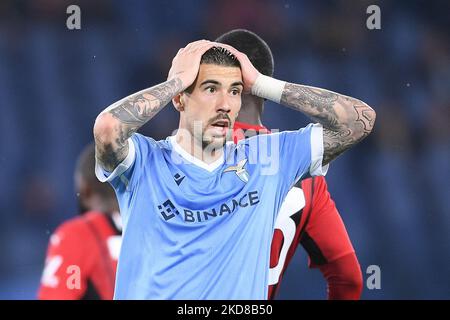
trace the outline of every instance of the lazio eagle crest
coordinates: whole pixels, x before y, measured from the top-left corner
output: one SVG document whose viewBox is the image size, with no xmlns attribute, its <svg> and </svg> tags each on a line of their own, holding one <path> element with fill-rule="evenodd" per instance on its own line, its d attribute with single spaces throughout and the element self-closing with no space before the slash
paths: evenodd
<svg viewBox="0 0 450 320">
<path fill-rule="evenodd" d="M 231 166 L 225 169 L 223 172 L 230 172 L 235 171 L 235 172 L 239 179 L 245 183 L 247 183 L 248 182 L 250 177 L 248 172 L 247 171 L 244 167 L 247 162 L 247 159 L 242 159 L 244 160 L 239 161 L 237 165 L 235 166 Z"/>
</svg>

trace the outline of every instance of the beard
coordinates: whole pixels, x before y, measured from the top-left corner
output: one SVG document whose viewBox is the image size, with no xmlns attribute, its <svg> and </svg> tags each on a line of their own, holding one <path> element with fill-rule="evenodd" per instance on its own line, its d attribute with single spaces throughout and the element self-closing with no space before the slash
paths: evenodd
<svg viewBox="0 0 450 320">
<path fill-rule="evenodd" d="M 214 150 L 216 150 L 224 147 L 226 143 L 231 136 L 231 131 L 228 131 L 230 132 L 225 135 L 227 136 L 222 136 L 218 137 L 214 136 L 206 137 L 206 135 L 203 135 L 202 140 L 202 149 L 205 150 L 209 149 Z"/>
<path fill-rule="evenodd" d="M 214 150 L 222 148 L 231 137 L 232 135 L 232 131 L 231 129 L 233 124 L 228 114 L 222 113 L 210 119 L 202 130 L 202 138 L 201 136 L 202 146 L 203 150 L 209 149 Z M 208 136 L 207 131 L 213 123 L 220 120 L 228 120 L 229 126 L 227 129 L 225 137 L 221 135 L 219 136 L 212 135 Z"/>
</svg>

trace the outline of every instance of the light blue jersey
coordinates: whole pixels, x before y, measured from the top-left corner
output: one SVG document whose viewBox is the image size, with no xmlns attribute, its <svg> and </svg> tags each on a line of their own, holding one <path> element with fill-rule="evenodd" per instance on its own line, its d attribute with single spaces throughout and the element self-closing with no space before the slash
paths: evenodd
<svg viewBox="0 0 450 320">
<path fill-rule="evenodd" d="M 318 125 L 310 125 L 303 129 L 257 136 L 241 141 L 237 144 L 227 143 L 222 157 L 213 163 L 207 164 L 190 155 L 171 137 L 159 142 L 139 134 L 134 134 L 129 140 L 129 155 L 110 175 L 97 164 L 96 173 L 100 181 L 110 181 L 116 192 L 123 221 L 123 239 L 116 277 L 115 299 L 267 299 L 268 288 L 270 248 L 276 216 L 288 191 L 299 179 L 322 174 L 322 158 L 323 154 L 322 127 Z"/>
</svg>

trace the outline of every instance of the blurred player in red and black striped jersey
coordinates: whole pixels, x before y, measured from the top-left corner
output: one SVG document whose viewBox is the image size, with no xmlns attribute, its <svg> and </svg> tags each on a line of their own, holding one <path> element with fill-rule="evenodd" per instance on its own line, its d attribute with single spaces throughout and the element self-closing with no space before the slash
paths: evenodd
<svg viewBox="0 0 450 320">
<path fill-rule="evenodd" d="M 115 276 L 121 241 L 121 223 L 117 201 L 113 189 L 107 184 L 100 183 L 94 174 L 95 162 L 95 149 L 93 143 L 84 149 L 78 160 L 75 172 L 75 183 L 78 197 L 80 216 L 67 221 L 57 228 L 50 239 L 47 253 L 46 262 L 38 294 L 38 299 L 113 299 Z"/>
<path fill-rule="evenodd" d="M 269 299 L 274 299 L 285 271 L 299 244 L 306 250 L 309 256 L 309 267 L 314 268 L 319 268 L 327 282 L 328 290 L 328 299 L 359 299 L 362 292 L 362 275 L 359 263 L 343 222 L 335 205 L 329 194 L 324 177 L 314 177 L 302 181 L 296 184 L 288 194 L 281 208 L 277 219 L 271 248 L 269 290 Z M 227 44 L 246 54 L 252 63 L 260 73 L 269 76 L 273 76 L 274 66 L 273 57 L 269 46 L 257 35 L 247 30 L 238 29 L 229 32 L 219 37 L 216 41 Z M 251 95 L 243 95 L 241 109 L 234 127 L 234 141 L 257 134 L 263 134 L 269 132 L 262 124 L 261 120 L 264 104 L 264 99 Z"/>
</svg>

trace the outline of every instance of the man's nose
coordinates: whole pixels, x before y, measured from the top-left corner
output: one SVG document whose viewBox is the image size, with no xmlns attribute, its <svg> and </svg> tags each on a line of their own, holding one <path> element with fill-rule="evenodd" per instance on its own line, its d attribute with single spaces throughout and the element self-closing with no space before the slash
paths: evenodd
<svg viewBox="0 0 450 320">
<path fill-rule="evenodd" d="M 217 101 L 216 108 L 216 110 L 217 112 L 228 113 L 231 111 L 231 105 L 225 93 L 224 93 L 220 95 Z"/>
</svg>

